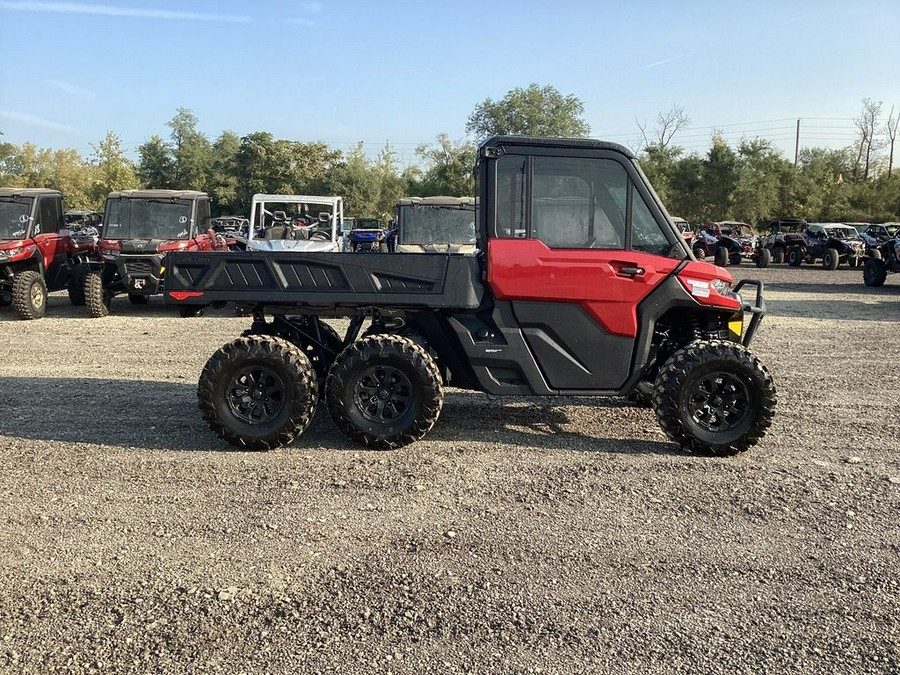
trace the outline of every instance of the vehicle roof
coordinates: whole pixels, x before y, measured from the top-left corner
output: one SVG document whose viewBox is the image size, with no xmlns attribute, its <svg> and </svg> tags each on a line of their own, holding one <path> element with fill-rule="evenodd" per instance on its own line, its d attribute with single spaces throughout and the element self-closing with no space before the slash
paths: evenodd
<svg viewBox="0 0 900 675">
<path fill-rule="evenodd" d="M 407 197 L 401 198 L 398 202 L 398 206 L 417 205 L 424 206 L 428 205 L 435 206 L 477 206 L 478 202 L 477 198 L 471 197 L 435 196 L 430 196 L 426 197 Z"/>
<path fill-rule="evenodd" d="M 181 199 L 190 200 L 198 198 L 207 197 L 207 193 L 199 191 L 189 190 L 149 189 L 142 190 L 129 190 L 110 192 L 107 199 Z"/>
<path fill-rule="evenodd" d="M 57 195 L 61 197 L 62 193 L 58 190 L 46 188 L 30 188 L 8 187 L 0 187 L 0 196 L 5 197 L 14 197 L 18 196 L 25 197 L 33 197 L 41 195 Z"/>
<path fill-rule="evenodd" d="M 838 222 L 817 222 L 815 223 L 809 223 L 810 226 L 816 225 L 825 228 L 840 228 L 853 227 L 847 224 Z"/>
<path fill-rule="evenodd" d="M 556 138 L 506 135 L 490 137 L 479 146 L 479 158 L 487 155 L 487 150 L 504 146 L 519 146 L 576 149 L 590 149 L 609 150 L 620 153 L 631 159 L 635 159 L 634 153 L 624 146 L 613 142 L 581 138 Z"/>
<path fill-rule="evenodd" d="M 336 196 L 319 196 L 266 194 L 258 193 L 253 195 L 251 203 L 302 203 L 334 206 L 342 201 L 342 197 Z"/>
</svg>

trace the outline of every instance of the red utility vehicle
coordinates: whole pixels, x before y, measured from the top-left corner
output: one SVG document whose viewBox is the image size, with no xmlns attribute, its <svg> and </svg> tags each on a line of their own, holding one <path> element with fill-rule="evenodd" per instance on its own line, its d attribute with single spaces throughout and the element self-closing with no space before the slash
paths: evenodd
<svg viewBox="0 0 900 675">
<path fill-rule="evenodd" d="M 423 437 L 432 427 L 442 407 L 444 385 L 498 395 L 621 396 L 644 390 L 665 433 L 687 450 L 722 455 L 744 451 L 765 435 L 774 413 L 777 394 L 769 372 L 747 347 L 764 313 L 761 282 L 745 280 L 736 285 L 724 269 L 697 260 L 655 195 L 632 153 L 620 145 L 590 140 L 496 137 L 479 148 L 476 252 L 362 255 L 324 252 L 171 253 L 165 300 L 184 307 L 231 301 L 253 309 L 251 329 L 212 355 L 199 378 L 198 395 L 202 414 L 217 435 L 240 448 L 265 449 L 287 444 L 309 426 L 323 385 L 332 420 L 352 439 L 372 448 L 394 449 Z M 342 337 L 321 319 L 349 316 L 351 325 Z"/>
<path fill-rule="evenodd" d="M 81 238 L 73 239 L 64 221 L 64 200 L 61 192 L 42 188 L 0 188 L 0 306 L 12 305 L 20 318 L 25 320 L 41 318 L 45 314 L 48 292 L 68 288 L 72 304 L 84 304 L 80 289 L 75 281 L 86 268 L 84 264 L 94 251 L 95 240 Z"/>
<path fill-rule="evenodd" d="M 127 294 L 131 304 L 145 305 L 151 296 L 163 292 L 165 281 L 165 257 L 172 251 L 197 251 L 228 250 L 228 245 L 224 237 L 212 229 L 210 220 L 210 201 L 207 193 L 183 190 L 133 190 L 110 193 L 107 198 L 99 247 L 99 262 L 92 262 L 90 271 L 84 279 L 84 294 L 91 317 L 107 316 L 112 299 L 117 294 Z M 196 310 L 187 309 L 182 314 L 195 314 Z"/>
</svg>

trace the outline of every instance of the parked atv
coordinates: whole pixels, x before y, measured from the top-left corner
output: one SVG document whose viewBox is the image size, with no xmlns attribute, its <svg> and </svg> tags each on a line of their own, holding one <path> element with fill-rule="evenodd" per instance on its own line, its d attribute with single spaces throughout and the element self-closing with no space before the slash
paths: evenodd
<svg viewBox="0 0 900 675">
<path fill-rule="evenodd" d="M 90 263 L 90 270 L 84 278 L 84 293 L 90 317 L 103 317 L 109 313 L 112 299 L 119 294 L 127 294 L 131 303 L 137 305 L 148 304 L 150 296 L 162 293 L 164 288 L 165 258 L 169 252 L 191 250 L 201 251 L 228 250 L 226 239 L 211 229 L 209 197 L 203 192 L 170 190 L 133 190 L 110 193 L 107 198 L 102 237 L 99 243 L 99 261 Z"/>
<path fill-rule="evenodd" d="M 890 240 L 900 235 L 900 225 L 893 223 L 886 223 L 882 224 L 871 224 L 860 233 L 860 235 L 866 246 L 867 255 L 870 255 L 873 249 L 880 249 L 881 245 Z"/>
<path fill-rule="evenodd" d="M 716 264 L 723 267 L 729 264 L 738 265 L 744 259 L 752 260 L 759 268 L 768 267 L 771 261 L 771 255 L 770 251 L 760 246 L 758 235 L 752 227 L 746 223 L 735 221 L 710 222 L 692 241 L 692 245 L 695 256 L 701 261 L 712 253 Z"/>
<path fill-rule="evenodd" d="M 377 218 L 361 218 L 357 217 L 353 221 L 351 229 L 344 228 L 344 250 L 356 253 L 367 252 L 393 252 L 396 232 L 388 227 L 384 227 L 381 220 Z"/>
<path fill-rule="evenodd" d="M 477 199 L 472 197 L 432 196 L 428 197 L 405 197 L 400 199 L 396 206 L 396 251 L 406 253 L 433 252 L 454 253 L 473 253 L 476 249 L 476 210 L 478 203 Z"/>
<path fill-rule="evenodd" d="M 75 280 L 83 277 L 84 264 L 95 250 L 96 240 L 87 239 L 74 241 L 63 220 L 64 207 L 63 196 L 59 191 L 39 188 L 0 188 L 0 307 L 12 305 L 20 318 L 24 320 L 38 319 L 45 315 L 48 292 L 69 288 L 69 299 L 76 305 L 85 303 Z"/>
<path fill-rule="evenodd" d="M 807 223 L 804 219 L 794 218 L 774 220 L 758 226 L 759 232 L 769 232 L 765 236 L 761 235 L 760 246 L 770 251 L 772 262 L 780 264 L 786 260 L 786 252 L 791 245 L 803 243 L 801 232 L 807 227 Z"/>
<path fill-rule="evenodd" d="M 830 270 L 837 269 L 842 262 L 852 267 L 861 267 L 865 253 L 865 244 L 855 229 L 840 223 L 811 223 L 802 234 L 802 240 L 791 245 L 787 252 L 787 261 L 790 266 L 799 267 L 802 263 L 813 264 L 820 259 L 823 268 Z"/>
<path fill-rule="evenodd" d="M 869 254 L 864 263 L 863 277 L 865 285 L 871 287 L 881 287 L 885 282 L 888 273 L 900 272 L 900 231 L 895 237 L 870 250 Z"/>
</svg>

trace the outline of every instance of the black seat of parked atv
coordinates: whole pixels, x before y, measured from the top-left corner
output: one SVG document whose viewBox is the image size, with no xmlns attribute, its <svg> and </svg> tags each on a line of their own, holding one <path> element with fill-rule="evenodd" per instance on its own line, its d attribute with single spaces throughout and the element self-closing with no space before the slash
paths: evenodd
<svg viewBox="0 0 900 675">
<path fill-rule="evenodd" d="M 279 240 L 294 239 L 294 231 L 292 227 L 288 225 L 275 225 L 267 229 L 264 234 L 264 238 L 268 240 Z"/>
</svg>

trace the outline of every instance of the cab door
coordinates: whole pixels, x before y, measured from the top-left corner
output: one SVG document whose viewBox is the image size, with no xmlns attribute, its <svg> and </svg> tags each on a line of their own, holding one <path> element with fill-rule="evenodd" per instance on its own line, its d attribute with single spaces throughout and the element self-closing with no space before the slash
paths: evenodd
<svg viewBox="0 0 900 675">
<path fill-rule="evenodd" d="M 492 176 L 496 207 L 489 216 L 488 280 L 496 300 L 510 302 L 520 329 L 549 386 L 557 390 L 618 389 L 629 375 L 639 329 L 637 307 L 677 267 L 688 252 L 667 222 L 632 165 L 612 153 L 590 156 L 548 156 L 508 155 L 498 158 Z"/>
<path fill-rule="evenodd" d="M 71 241 L 68 231 L 64 225 L 61 201 L 58 196 L 41 196 L 35 209 L 37 216 L 34 221 L 32 238 L 37 246 L 41 255 L 44 267 L 45 282 L 49 290 L 57 290 L 65 287 L 69 275 L 68 257 Z"/>
</svg>

